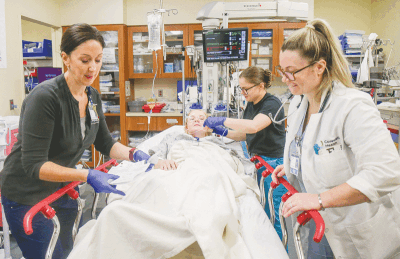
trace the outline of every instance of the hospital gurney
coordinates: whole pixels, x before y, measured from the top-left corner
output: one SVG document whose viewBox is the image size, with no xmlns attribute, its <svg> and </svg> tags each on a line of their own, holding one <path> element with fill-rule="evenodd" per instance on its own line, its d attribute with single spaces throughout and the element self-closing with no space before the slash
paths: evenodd
<svg viewBox="0 0 400 259">
<path fill-rule="evenodd" d="M 84 205 L 83 199 L 80 199 L 79 194 L 74 188 L 83 182 L 77 181 L 70 183 L 66 186 L 60 189 L 48 197 L 44 199 L 37 204 L 32 207 L 25 215 L 23 222 L 23 226 L 26 234 L 29 235 L 33 233 L 32 222 L 33 219 L 38 212 L 42 212 L 45 217 L 52 220 L 54 227 L 53 234 L 48 247 L 46 254 L 46 259 L 51 259 L 60 231 L 60 224 L 55 210 L 49 205 L 60 198 L 66 193 L 70 198 L 77 200 L 78 204 L 78 212 L 73 229 L 73 240 L 78 232 L 79 221 L 80 222 Z M 101 171 L 107 173 L 108 171 L 107 167 L 119 165 L 115 160 L 111 160 L 96 168 L 95 170 Z M 96 196 L 94 204 L 97 204 L 97 200 L 98 196 Z M 93 215 L 93 209 L 92 211 L 92 217 Z"/>
<path fill-rule="evenodd" d="M 293 230 L 295 247 L 299 259 L 304 259 L 304 254 L 301 243 L 300 236 L 300 228 L 306 224 L 312 219 L 315 221 L 316 226 L 316 230 L 313 237 L 313 240 L 318 243 L 320 242 L 324 234 L 325 226 L 324 221 L 321 216 L 319 212 L 315 210 L 311 210 L 307 211 L 303 211 L 298 217 Z M 271 220 L 272 225 L 274 225 L 275 217 L 273 200 L 272 195 L 275 188 L 279 186 L 279 184 L 283 184 L 286 188 L 288 192 L 282 196 L 282 201 L 280 205 L 279 212 L 279 216 L 282 227 L 282 231 L 283 235 L 282 242 L 286 249 L 287 248 L 288 240 L 287 230 L 286 226 L 285 219 L 282 214 L 282 209 L 284 204 L 289 197 L 298 192 L 288 181 L 281 177 L 282 178 L 278 178 L 278 184 L 271 182 L 271 187 L 268 193 L 268 202 L 270 210 Z M 261 200 L 261 206 L 265 207 L 266 200 L 264 186 L 264 181 L 267 176 L 273 173 L 274 169 L 266 162 L 259 156 L 255 155 L 250 160 L 254 163 L 257 159 L 259 162 L 255 164 L 256 169 L 259 169 L 264 166 L 267 169 L 262 172 L 262 177 L 260 182 Z"/>
</svg>

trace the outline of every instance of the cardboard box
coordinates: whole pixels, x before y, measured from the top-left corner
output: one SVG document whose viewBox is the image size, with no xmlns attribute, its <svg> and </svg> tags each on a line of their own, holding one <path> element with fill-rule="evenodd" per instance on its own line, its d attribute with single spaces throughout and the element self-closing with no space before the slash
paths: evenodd
<svg viewBox="0 0 400 259">
<path fill-rule="evenodd" d="M 262 55 L 269 55 L 270 53 L 270 51 L 269 46 L 261 46 L 260 44 L 259 49 L 259 54 Z"/>
</svg>

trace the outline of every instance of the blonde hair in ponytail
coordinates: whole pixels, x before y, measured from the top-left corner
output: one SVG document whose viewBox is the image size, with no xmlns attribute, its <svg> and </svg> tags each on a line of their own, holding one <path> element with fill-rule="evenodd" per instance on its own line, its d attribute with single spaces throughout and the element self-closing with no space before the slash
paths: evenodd
<svg viewBox="0 0 400 259">
<path fill-rule="evenodd" d="M 325 21 L 321 19 L 315 19 L 308 22 L 305 27 L 293 33 L 283 44 L 281 49 L 283 53 L 285 50 L 298 51 L 301 56 L 310 61 L 308 62 L 318 61 L 322 59 L 326 61 L 326 69 L 323 75 L 322 81 L 318 90 L 318 95 L 325 89 L 331 89 L 333 81 L 338 81 L 347 87 L 354 87 L 352 81 L 348 63 L 343 54 L 338 40 L 329 24 Z"/>
<path fill-rule="evenodd" d="M 251 66 L 242 71 L 239 77 L 240 78 L 245 78 L 247 82 L 257 85 L 256 84 L 264 83 L 264 89 L 267 90 L 271 85 L 271 81 L 273 80 L 273 76 L 270 70 L 266 69 L 265 70 L 259 67 L 253 66 Z"/>
</svg>

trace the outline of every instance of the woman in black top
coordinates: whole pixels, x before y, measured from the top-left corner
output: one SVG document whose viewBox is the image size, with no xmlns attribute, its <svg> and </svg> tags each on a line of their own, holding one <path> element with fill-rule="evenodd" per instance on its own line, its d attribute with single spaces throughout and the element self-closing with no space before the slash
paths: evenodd
<svg viewBox="0 0 400 259">
<path fill-rule="evenodd" d="M 11 153 L 6 159 L 1 176 L 1 197 L 5 215 L 11 230 L 25 258 L 44 258 L 53 230 L 53 224 L 42 216 L 38 216 L 33 219 L 34 234 L 27 236 L 24 232 L 22 221 L 25 214 L 32 206 L 68 183 L 72 181 L 83 181 L 88 183 L 98 192 L 125 194 L 108 184 L 107 180 L 119 177 L 94 170 L 76 170 L 75 166 L 85 150 L 94 144 L 96 149 L 112 158 L 128 160 L 132 149 L 112 140 L 102 112 L 100 94 L 90 86 L 98 75 L 102 62 L 103 49 L 105 44 L 101 34 L 96 28 L 86 24 L 77 24 L 70 27 L 63 35 L 61 42 L 61 54 L 63 62 L 68 69 L 64 74 L 40 84 L 27 96 L 23 103 L 20 116 L 18 140 Z M 57 216 L 61 224 L 60 235 L 52 258 L 66 258 L 72 248 L 72 229 L 77 211 L 77 203 L 66 196 L 51 205 L 56 208 Z"/>
<path fill-rule="evenodd" d="M 285 129 L 284 125 L 273 124 L 268 115 L 271 113 L 274 117 L 282 104 L 278 98 L 268 93 L 267 90 L 271 85 L 272 75 L 270 71 L 255 66 L 251 66 L 244 70 L 239 77 L 239 82 L 242 93 L 247 101 L 247 105 L 244 112 L 243 119 L 237 119 L 221 117 L 210 117 L 205 120 L 204 125 L 212 129 L 214 133 L 239 141 L 246 140 L 250 154 L 260 156 L 274 168 L 283 163 L 283 155 L 285 140 Z M 277 215 L 282 195 L 287 191 L 281 184 L 274 192 L 275 218 L 275 228 L 282 239 L 282 234 L 278 214 Z M 268 176 L 264 184 L 267 192 L 269 188 L 272 176 Z M 278 120 L 285 118 L 283 108 L 277 116 Z M 258 170 L 258 182 L 260 181 L 261 173 L 266 169 L 263 167 Z M 265 207 L 266 212 L 270 217 L 268 202 Z"/>
</svg>

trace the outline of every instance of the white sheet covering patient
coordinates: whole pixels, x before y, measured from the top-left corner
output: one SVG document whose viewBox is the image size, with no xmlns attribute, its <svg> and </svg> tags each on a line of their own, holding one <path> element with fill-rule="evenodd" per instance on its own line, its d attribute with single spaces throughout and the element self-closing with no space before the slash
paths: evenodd
<svg viewBox="0 0 400 259">
<path fill-rule="evenodd" d="M 89 221 L 78 233 L 73 250 L 68 258 L 167 258 L 174 257 L 197 241 L 205 258 L 230 258 L 234 259 L 259 258 L 289 258 L 278 237 L 256 198 L 259 194 L 255 181 L 251 175 L 254 170 L 252 164 L 247 173 L 243 164 L 251 163 L 236 153 L 228 149 L 225 144 L 216 137 L 210 136 L 194 137 L 200 135 L 190 131 L 191 125 L 190 121 L 187 126 L 192 135 L 184 133 L 175 133 L 166 136 L 159 145 L 151 149 L 149 153 L 155 153 L 162 159 L 173 161 L 177 164 L 177 169 L 168 171 L 157 169 L 138 173 L 129 184 L 125 197 L 115 200 L 102 211 L 97 220 Z M 203 111 L 192 111 L 197 117 L 192 122 L 202 118 Z M 134 166 L 134 163 L 124 162 L 124 166 Z"/>
</svg>

